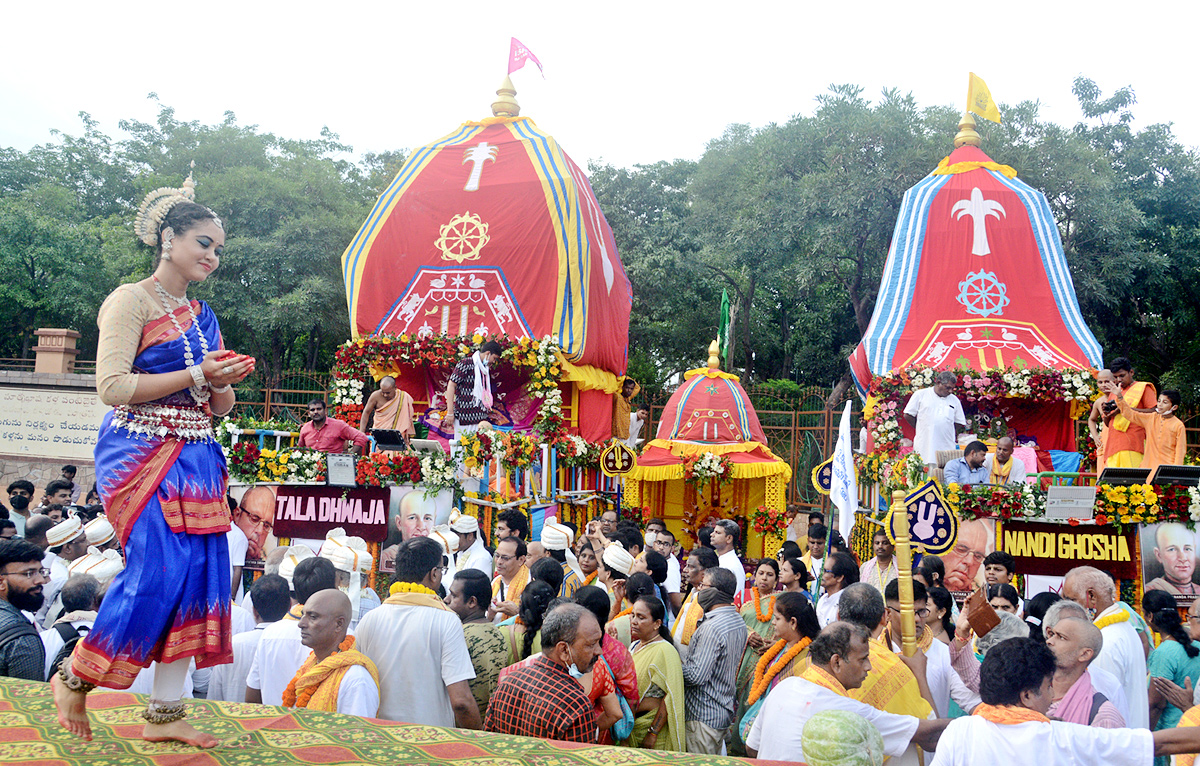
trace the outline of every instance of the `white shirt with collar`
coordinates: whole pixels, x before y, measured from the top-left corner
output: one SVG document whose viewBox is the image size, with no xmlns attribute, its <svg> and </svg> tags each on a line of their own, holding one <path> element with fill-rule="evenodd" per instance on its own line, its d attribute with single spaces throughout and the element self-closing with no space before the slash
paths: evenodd
<svg viewBox="0 0 1200 766">
<path fill-rule="evenodd" d="M 471 568 L 476 569 L 486 574 L 490 579 L 493 575 L 493 567 L 492 556 L 488 552 L 480 536 L 476 532 L 476 539 L 468 549 L 457 553 L 455 559 L 455 570 L 459 572 Z"/>
<path fill-rule="evenodd" d="M 272 623 L 263 622 L 256 625 L 251 631 L 235 634 L 232 639 L 233 663 L 215 666 L 210 679 L 207 698 L 210 700 L 232 702 L 244 702 L 248 676 L 265 628 Z"/>
<path fill-rule="evenodd" d="M 1103 643 L 1102 649 L 1093 662 L 1089 670 L 1101 669 L 1112 673 L 1120 682 L 1128 698 L 1129 714 L 1126 719 L 1130 728 L 1149 729 L 1147 674 L 1145 654 L 1139 637 L 1131 621 L 1125 620 L 1101 628 Z M 1114 604 L 1096 616 L 1096 620 L 1119 613 L 1121 609 L 1118 604 Z"/>
<path fill-rule="evenodd" d="M 723 554 L 719 555 L 718 560 L 719 566 L 732 572 L 735 576 L 737 580 L 737 588 L 734 594 L 740 594 L 745 588 L 745 570 L 735 549 L 733 548 Z"/>
</svg>

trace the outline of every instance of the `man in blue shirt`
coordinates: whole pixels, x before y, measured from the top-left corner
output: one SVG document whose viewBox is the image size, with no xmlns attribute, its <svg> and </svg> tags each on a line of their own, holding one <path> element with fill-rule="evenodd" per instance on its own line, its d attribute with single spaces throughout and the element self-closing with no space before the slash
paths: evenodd
<svg viewBox="0 0 1200 766">
<path fill-rule="evenodd" d="M 972 441 L 965 447 L 964 456 L 947 463 L 944 469 L 945 484 L 955 483 L 961 486 L 966 485 L 984 484 L 989 482 L 989 470 L 983 466 L 988 453 L 986 445 L 979 441 Z"/>
</svg>

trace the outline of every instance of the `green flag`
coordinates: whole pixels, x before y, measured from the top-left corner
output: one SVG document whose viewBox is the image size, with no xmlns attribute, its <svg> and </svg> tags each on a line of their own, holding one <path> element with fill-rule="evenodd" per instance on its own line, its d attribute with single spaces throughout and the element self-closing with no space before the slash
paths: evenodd
<svg viewBox="0 0 1200 766">
<path fill-rule="evenodd" d="M 730 340 L 729 335 L 730 313 L 730 302 L 727 290 L 723 289 L 720 311 L 719 327 L 718 332 L 718 345 L 722 354 L 725 358 L 725 364 L 729 366 L 730 362 L 728 357 Z"/>
</svg>

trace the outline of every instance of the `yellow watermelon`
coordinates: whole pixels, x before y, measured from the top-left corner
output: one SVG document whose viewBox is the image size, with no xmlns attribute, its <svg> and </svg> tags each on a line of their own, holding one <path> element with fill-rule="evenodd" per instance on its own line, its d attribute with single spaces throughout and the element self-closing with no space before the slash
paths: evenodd
<svg viewBox="0 0 1200 766">
<path fill-rule="evenodd" d="M 837 710 L 825 710 L 814 715 L 805 723 L 802 733 L 802 746 L 806 762 L 810 766 L 882 766 L 885 758 L 883 739 L 875 726 L 865 718 L 852 712 Z"/>
</svg>

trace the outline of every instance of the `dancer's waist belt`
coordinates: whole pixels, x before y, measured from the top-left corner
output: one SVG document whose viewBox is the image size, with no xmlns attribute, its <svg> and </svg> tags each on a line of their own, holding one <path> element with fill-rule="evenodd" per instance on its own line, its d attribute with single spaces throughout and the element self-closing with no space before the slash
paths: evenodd
<svg viewBox="0 0 1200 766">
<path fill-rule="evenodd" d="M 156 438 L 167 438 L 171 437 L 191 442 L 204 441 L 215 438 L 211 414 L 202 407 L 173 406 L 145 403 L 146 404 L 123 405 L 114 407 L 112 421 L 113 427 L 127 429 L 130 433 Z"/>
</svg>

